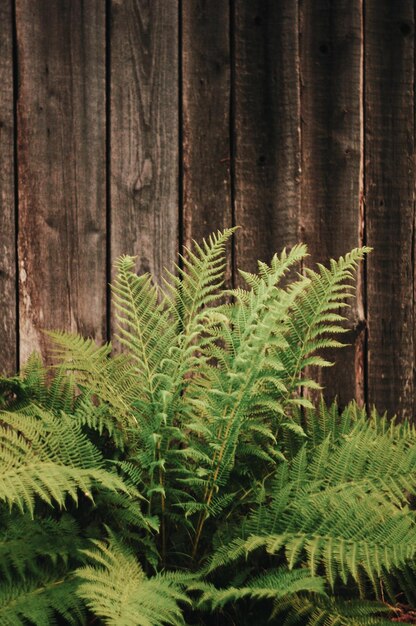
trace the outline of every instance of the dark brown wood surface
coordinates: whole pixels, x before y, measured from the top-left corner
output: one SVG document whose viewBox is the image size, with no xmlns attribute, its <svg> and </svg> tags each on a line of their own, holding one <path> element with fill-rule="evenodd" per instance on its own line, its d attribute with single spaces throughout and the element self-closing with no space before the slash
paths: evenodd
<svg viewBox="0 0 416 626">
<path fill-rule="evenodd" d="M 338 256 L 365 242 L 375 249 L 360 271 L 356 295 L 348 312 L 346 349 L 327 355 L 338 364 L 320 374 L 327 398 L 338 395 L 342 405 L 353 396 L 363 403 L 413 418 L 415 385 L 415 116 L 415 9 L 413 0 L 229 0 L 1 0 L 0 5 L 0 209 L 0 371 L 12 372 L 34 350 L 46 351 L 45 328 L 74 330 L 101 340 L 113 333 L 108 285 L 116 257 L 123 253 L 138 255 L 137 271 L 150 271 L 159 282 L 165 266 L 172 269 L 181 246 L 230 225 L 241 225 L 228 256 L 228 283 L 239 284 L 236 267 L 255 271 L 257 259 L 269 261 L 275 251 L 305 240 L 311 253 L 308 264 Z"/>
<path fill-rule="evenodd" d="M 18 363 L 16 323 L 16 263 L 15 218 L 14 165 L 14 118 L 13 53 L 13 35 L 12 4 L 11 0 L 6 0 L 0 4 L 0 181 L 0 356 L 0 373 L 14 371 Z"/>
<path fill-rule="evenodd" d="M 410 0 L 369 0 L 366 4 L 365 38 L 365 140 L 366 222 L 367 242 L 375 248 L 368 261 L 367 285 L 368 293 L 368 385 L 369 401 L 380 409 L 408 416 L 414 415 L 414 254 L 414 195 L 415 173 L 414 150 L 414 3 Z"/>
<path fill-rule="evenodd" d="M 361 206 L 363 178 L 362 132 L 363 114 L 362 4 L 361 0 L 341 0 L 326 2 L 303 0 L 300 5 L 301 107 L 302 168 L 301 189 L 302 204 L 301 213 L 301 238 L 308 246 L 310 255 L 308 265 L 338 257 L 363 243 Z M 336 360 L 336 366 L 322 371 L 321 382 L 330 398 L 337 394 L 342 404 L 354 396 L 364 403 L 364 314 L 363 285 L 360 279 L 356 297 L 347 313 L 349 332 L 341 339 L 350 346 L 337 353 L 327 354 L 329 360 Z"/>
<path fill-rule="evenodd" d="M 182 96 L 183 213 L 183 242 L 188 247 L 194 239 L 199 241 L 214 231 L 231 226 L 233 222 L 231 188 L 231 156 L 230 143 L 232 139 L 230 131 L 231 89 L 231 52 L 229 3 L 222 0 L 182 0 L 182 69 L 181 74 Z M 228 276 L 232 272 L 229 265 Z"/>
<path fill-rule="evenodd" d="M 16 18 L 19 83 L 18 102 L 18 147 L 20 322 L 20 348 L 23 362 L 33 349 L 44 350 L 45 340 L 42 329 L 66 329 L 102 340 L 105 332 L 106 265 L 105 140 L 105 22 L 104 3 L 99 0 L 61 0 L 55 3 L 44 0 L 16 0 Z"/>
<path fill-rule="evenodd" d="M 235 117 L 234 121 L 235 147 L 235 222 L 243 228 L 237 233 L 235 259 L 237 267 L 251 271 L 257 267 L 256 260 L 270 261 L 271 256 L 286 245 L 291 245 L 298 240 L 300 201 L 300 96 L 298 30 L 298 4 L 290 0 L 275 2 L 271 0 L 234 0 L 235 62 Z"/>
<path fill-rule="evenodd" d="M 178 148 L 178 5 L 176 0 L 167 2 L 163 0 L 112 0 L 111 5 L 110 38 L 111 96 L 110 118 L 111 138 L 110 146 L 111 234 L 111 257 L 113 262 L 120 254 L 138 255 L 137 269 L 141 272 L 148 271 L 159 281 L 165 267 L 172 269 L 178 250 L 179 161 Z"/>
</svg>

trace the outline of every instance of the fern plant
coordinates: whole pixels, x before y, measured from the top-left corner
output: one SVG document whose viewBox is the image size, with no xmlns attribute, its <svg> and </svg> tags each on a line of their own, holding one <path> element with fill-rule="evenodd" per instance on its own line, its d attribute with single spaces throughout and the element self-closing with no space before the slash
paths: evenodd
<svg viewBox="0 0 416 626">
<path fill-rule="evenodd" d="M 136 489 L 120 478 L 112 463 L 107 462 L 102 453 L 83 429 L 83 416 L 89 402 L 86 395 L 77 397 L 74 379 L 60 368 L 51 381 L 47 381 L 47 373 L 37 357 L 32 357 L 19 377 L 1 381 L 3 396 L 3 408 L 0 414 L 0 544 L 0 624 L 52 624 L 59 615 L 67 624 L 83 623 L 85 612 L 81 599 L 75 592 L 78 585 L 74 572 L 84 561 L 81 550 L 87 549 L 90 538 L 101 534 L 104 528 L 103 523 L 115 520 L 122 512 L 124 522 L 126 509 L 135 515 L 135 526 L 149 525 L 137 503 L 140 497 Z"/>
<path fill-rule="evenodd" d="M 175 275 L 167 274 L 163 288 L 156 286 L 148 275 L 136 276 L 133 257 L 120 257 L 112 293 L 122 352 L 113 356 L 111 345 L 97 346 L 92 340 L 57 332 L 51 334 L 56 367 L 48 373 L 34 357 L 20 376 L 1 383 L 4 398 L 0 415 L 0 463 L 7 480 L 0 486 L 1 516 L 0 565 L 6 583 L 0 589 L 0 624 L 51 623 L 57 613 L 68 623 L 138 624 L 249 624 L 256 623 L 360 625 L 389 623 L 397 603 L 413 602 L 412 585 L 416 546 L 416 525 L 411 501 L 416 489 L 416 431 L 407 423 L 398 425 L 351 404 L 341 413 L 336 405 L 313 407 L 303 390 L 320 388 L 310 375 L 311 366 L 327 367 L 332 364 L 320 356 L 323 349 L 340 347 L 344 319 L 340 312 L 353 292 L 352 275 L 369 248 L 357 249 L 326 266 L 294 272 L 308 253 L 302 244 L 274 256 L 270 264 L 260 263 L 258 275 L 241 272 L 246 289 L 224 289 L 225 247 L 234 230 L 228 229 L 185 251 Z"/>
</svg>

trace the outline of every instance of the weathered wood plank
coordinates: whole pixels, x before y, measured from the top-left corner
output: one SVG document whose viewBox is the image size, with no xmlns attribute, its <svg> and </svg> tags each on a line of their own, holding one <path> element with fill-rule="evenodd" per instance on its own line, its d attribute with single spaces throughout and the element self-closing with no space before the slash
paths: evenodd
<svg viewBox="0 0 416 626">
<path fill-rule="evenodd" d="M 257 259 L 269 261 L 273 253 L 298 241 L 300 201 L 300 98 L 298 32 L 298 12 L 297 3 L 290 0 L 275 1 L 271 0 L 234 0 L 235 58 L 235 222 L 243 227 L 237 234 L 235 256 L 237 267 L 255 271 Z"/>
<path fill-rule="evenodd" d="M 45 351 L 45 338 L 41 329 L 55 328 L 75 331 L 101 340 L 105 335 L 106 286 L 105 263 L 105 5 L 99 0 L 63 0 L 51 3 L 47 0 L 16 0 L 16 15 L 19 81 L 18 112 L 20 332 L 22 361 L 33 349 Z"/>
<path fill-rule="evenodd" d="M 308 266 L 318 262 L 327 263 L 329 258 L 337 258 L 353 248 L 362 244 L 362 198 L 363 176 L 362 130 L 363 126 L 362 101 L 362 0 L 341 0 L 326 2 L 302 0 L 300 12 L 301 98 L 302 176 L 301 188 L 302 204 L 302 240 L 307 243 L 310 254 Z M 322 371 L 320 379 L 329 399 L 337 395 L 342 405 L 355 397 L 364 404 L 364 333 L 364 301 L 362 281 L 360 279 L 356 296 L 347 315 L 349 332 L 343 336 L 343 341 L 352 345 L 336 353 L 332 352 L 326 356 L 337 363 L 334 367 Z"/>
<path fill-rule="evenodd" d="M 183 102 L 182 106 L 183 172 L 183 241 L 188 247 L 193 239 L 200 241 L 214 231 L 231 226 L 233 221 L 231 201 L 230 155 L 230 26 L 229 3 L 221 0 L 183 0 L 182 7 L 182 85 Z"/>
<path fill-rule="evenodd" d="M 15 219 L 14 168 L 14 107 L 13 84 L 13 28 L 12 5 L 11 0 L 6 0 L 0 4 L 0 140 L 1 147 L 0 154 L 0 308 L 0 373 L 14 373 L 18 364 L 17 342 L 16 297 L 16 262 Z"/>
<path fill-rule="evenodd" d="M 414 416 L 414 259 L 414 55 L 414 4 L 412 0 L 369 0 L 366 4 L 365 31 L 365 88 L 366 220 L 367 242 L 375 248 L 368 261 L 368 380 L 369 402 L 382 410 L 408 417 Z"/>
<path fill-rule="evenodd" d="M 138 255 L 138 272 L 149 271 L 160 281 L 164 266 L 171 269 L 178 255 L 178 172 L 179 168 L 178 143 L 178 1 L 112 0 L 111 5 L 111 147 L 110 179 L 111 199 L 111 254 L 113 259 L 122 254 Z"/>
</svg>

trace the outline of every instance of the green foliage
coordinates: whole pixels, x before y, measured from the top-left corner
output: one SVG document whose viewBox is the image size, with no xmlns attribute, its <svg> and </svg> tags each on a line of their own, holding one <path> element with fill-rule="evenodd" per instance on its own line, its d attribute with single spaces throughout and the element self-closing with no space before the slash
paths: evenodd
<svg viewBox="0 0 416 626">
<path fill-rule="evenodd" d="M 179 626 L 184 623 L 182 613 L 177 602 L 189 603 L 189 600 L 182 590 L 186 582 L 186 577 L 173 574 L 158 574 L 148 579 L 133 553 L 112 538 L 109 545 L 96 541 L 96 549 L 84 551 L 94 565 L 89 565 L 79 569 L 77 573 L 83 582 L 79 589 L 79 595 L 85 599 L 87 606 L 104 619 L 106 623 L 118 626 L 129 626 L 133 624 L 140 626 L 161 626 L 166 623 Z"/>
<path fill-rule="evenodd" d="M 8 626 L 25 624 L 30 623 L 39 626 L 49 626 L 54 623 L 57 615 L 64 619 L 67 624 L 75 624 L 80 622 L 82 615 L 79 598 L 75 594 L 76 584 L 73 579 L 59 578 L 54 577 L 49 578 L 46 576 L 32 580 L 26 577 L 24 581 L 3 584 L 0 590 L 0 623 Z"/>
<path fill-rule="evenodd" d="M 234 231 L 230 228 L 185 251 L 175 275 L 167 274 L 163 289 L 154 285 L 149 275 L 137 276 L 133 257 L 120 257 L 113 289 L 118 355 L 110 345 L 98 346 L 91 340 L 63 333 L 51 333 L 56 367 L 47 371 L 34 356 L 19 377 L 0 381 L 0 468 L 4 477 L 0 487 L 0 624 L 88 623 L 90 617 L 97 623 L 136 626 L 171 624 L 264 624 L 357 625 L 389 623 L 391 603 L 413 601 L 416 528 L 412 499 L 416 494 L 416 430 L 409 424 L 396 424 L 374 413 L 369 417 L 353 403 L 340 412 L 337 405 L 313 407 L 304 390 L 320 388 L 311 375 L 315 367 L 331 366 L 320 351 L 342 346 L 336 338 L 344 332 L 342 310 L 351 295 L 353 274 L 368 249 L 357 249 L 326 266 L 294 272 L 308 252 L 302 244 L 274 256 L 269 266 L 261 261 L 258 274 L 240 272 L 248 287 L 231 290 L 224 288 L 225 246 Z"/>
<path fill-rule="evenodd" d="M 192 588 L 203 592 L 199 600 L 199 606 L 215 610 L 228 604 L 247 598 L 258 600 L 276 600 L 294 595 L 299 591 L 307 591 L 319 594 L 325 594 L 324 581 L 321 577 L 313 575 L 305 568 L 289 571 L 285 566 L 275 569 L 270 569 L 266 573 L 253 577 L 246 585 L 238 586 L 231 586 L 224 589 L 218 589 L 211 584 L 201 583 Z"/>
<path fill-rule="evenodd" d="M 75 593 L 78 583 L 73 572 L 84 560 L 79 549 L 87 547 L 88 527 L 94 516 L 101 515 L 99 501 L 105 493 L 105 507 L 113 505 L 102 517 L 103 521 L 124 507 L 124 499 L 131 508 L 139 497 L 137 490 L 123 481 L 82 427 L 79 412 L 85 411 L 87 399 L 78 397 L 73 379 L 60 368 L 48 383 L 47 373 L 37 357 L 32 357 L 19 378 L 1 382 L 4 392 L 3 409 L 0 414 L 0 527 L 0 624 L 10 625 L 31 623 L 41 625 L 54 623 L 57 614 L 69 624 L 82 623 L 85 612 L 81 600 Z M 100 530 L 98 522 L 92 536 Z M 136 516 L 136 526 L 143 516 Z M 91 514 L 89 521 L 82 518 Z"/>
<path fill-rule="evenodd" d="M 333 589 L 338 578 L 346 585 L 350 576 L 359 585 L 362 569 L 372 582 L 383 576 L 383 571 L 402 566 L 413 559 L 416 553 L 416 539 L 414 517 L 409 510 L 406 500 L 415 490 L 416 448 L 410 445 L 409 437 L 392 442 L 393 431 L 382 435 L 372 422 L 362 417 L 352 422 L 349 432 L 340 437 L 331 433 L 318 445 L 311 443 L 309 436 L 293 459 L 279 465 L 274 474 L 264 499 L 244 523 L 245 532 L 218 550 L 211 560 L 210 569 L 225 565 L 263 547 L 268 554 L 277 554 L 283 550 L 290 569 L 300 563 L 306 564 L 312 573 L 323 571 Z M 357 408 L 353 405 L 345 411 L 351 414 Z M 313 414 L 308 410 L 308 421 L 313 423 Z M 310 434 L 305 426 L 306 435 Z"/>
<path fill-rule="evenodd" d="M 279 623 L 283 626 L 315 626 L 319 624 L 325 624 L 325 626 L 386 626 L 392 622 L 387 618 L 391 608 L 378 602 L 355 600 L 337 600 L 323 596 L 305 596 L 299 595 L 275 604 L 273 615 L 285 614 L 285 618 Z"/>
</svg>

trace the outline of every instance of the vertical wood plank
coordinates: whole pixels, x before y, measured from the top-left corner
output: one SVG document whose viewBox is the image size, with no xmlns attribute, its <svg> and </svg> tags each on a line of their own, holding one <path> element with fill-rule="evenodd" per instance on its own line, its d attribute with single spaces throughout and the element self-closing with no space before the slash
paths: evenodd
<svg viewBox="0 0 416 626">
<path fill-rule="evenodd" d="M 300 201 L 300 140 L 298 18 L 297 2 L 290 0 L 275 1 L 271 0 L 234 0 L 235 56 L 235 222 L 243 227 L 237 234 L 235 256 L 237 266 L 250 271 L 257 269 L 256 259 L 269 261 L 274 252 L 279 251 L 286 245 L 293 245 L 298 239 Z"/>
<path fill-rule="evenodd" d="M 222 0 L 183 0 L 182 7 L 182 93 L 183 97 L 182 112 L 183 126 L 182 130 L 183 148 L 183 239 L 188 247 L 193 239 L 200 241 L 212 232 L 232 225 L 230 165 L 230 26 L 229 3 Z"/>
<path fill-rule="evenodd" d="M 99 0 L 64 0 L 52 3 L 47 0 L 16 0 L 19 82 L 18 113 L 20 322 L 21 352 L 23 362 L 33 349 L 45 351 L 45 338 L 41 329 L 66 329 L 102 340 L 105 332 L 106 285 L 105 262 L 105 5 Z"/>
<path fill-rule="evenodd" d="M 111 191 L 111 254 L 113 261 L 121 254 L 138 255 L 137 271 L 150 273 L 159 281 L 164 267 L 171 269 L 177 257 L 178 243 L 178 62 L 178 1 L 165 2 L 161 0 L 111 0 L 111 139 L 110 187 Z"/>
<path fill-rule="evenodd" d="M 0 146 L 0 292 L 0 372 L 9 374 L 14 373 L 18 362 L 17 356 L 16 283 L 15 205 L 14 184 L 14 111 L 13 78 L 13 21 L 11 0 L 6 0 L 0 4 Z"/>
<path fill-rule="evenodd" d="M 300 11 L 300 24 L 302 147 L 302 240 L 307 243 L 310 254 L 308 265 L 313 265 L 317 262 L 327 263 L 329 258 L 336 258 L 362 244 L 363 231 L 362 204 L 363 180 L 362 130 L 363 126 L 362 99 L 362 0 L 332 0 L 325 2 L 301 0 Z M 320 381 L 329 400 L 336 394 L 343 405 L 354 397 L 362 404 L 364 400 L 364 355 L 365 336 L 363 283 L 360 279 L 356 297 L 351 303 L 346 326 L 350 331 L 341 338 L 349 347 L 336 352 L 332 351 L 326 356 L 336 362 L 335 366 L 322 371 Z"/>
<path fill-rule="evenodd" d="M 365 103 L 366 128 L 365 141 L 366 163 L 366 206 L 367 242 L 375 248 L 368 261 L 368 321 L 369 327 L 368 378 L 369 402 L 376 405 L 381 411 L 387 410 L 390 414 L 397 413 L 402 417 L 414 417 L 414 306 L 413 302 L 414 280 L 414 61 L 414 4 L 412 0 L 368 0 L 366 4 L 365 33 Z"/>
</svg>

